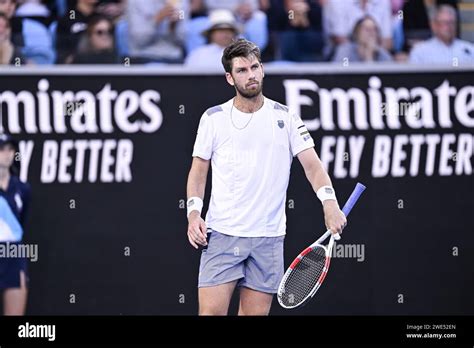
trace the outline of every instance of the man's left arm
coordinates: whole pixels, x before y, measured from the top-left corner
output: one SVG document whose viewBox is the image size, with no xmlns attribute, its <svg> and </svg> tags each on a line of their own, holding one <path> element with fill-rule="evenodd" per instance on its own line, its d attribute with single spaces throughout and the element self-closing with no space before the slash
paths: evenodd
<svg viewBox="0 0 474 348">
<path fill-rule="evenodd" d="M 331 180 L 325 169 L 314 148 L 312 147 L 302 151 L 297 154 L 298 159 L 303 166 L 306 176 L 316 194 L 321 187 L 328 186 L 332 187 Z M 340 209 L 337 200 L 331 199 L 325 199 L 323 202 L 323 208 L 326 227 L 332 231 L 332 233 L 341 233 L 347 221 L 345 215 Z"/>
</svg>

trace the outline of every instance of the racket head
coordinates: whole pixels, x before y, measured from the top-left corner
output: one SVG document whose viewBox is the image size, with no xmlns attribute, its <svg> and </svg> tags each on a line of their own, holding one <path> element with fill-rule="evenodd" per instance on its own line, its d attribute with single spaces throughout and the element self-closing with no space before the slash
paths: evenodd
<svg viewBox="0 0 474 348">
<path fill-rule="evenodd" d="M 287 309 L 295 308 L 303 305 L 311 299 L 324 281 L 329 268 L 331 256 L 328 248 L 318 243 L 315 243 L 301 252 L 290 265 L 283 277 L 278 289 L 277 296 L 278 301 L 281 306 Z"/>
</svg>

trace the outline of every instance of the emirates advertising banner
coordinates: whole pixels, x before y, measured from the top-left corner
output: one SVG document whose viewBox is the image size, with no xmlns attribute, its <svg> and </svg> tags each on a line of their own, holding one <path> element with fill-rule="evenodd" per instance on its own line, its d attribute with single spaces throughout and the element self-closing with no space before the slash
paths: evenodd
<svg viewBox="0 0 474 348">
<path fill-rule="evenodd" d="M 234 91 L 226 82 L 223 74 L 206 75 L 161 73 L 152 69 L 146 72 L 105 70 L 98 74 L 84 70 L 71 70 L 65 74 L 49 71 L 0 75 L 0 105 L 3 130 L 19 140 L 19 176 L 32 185 L 33 200 L 25 239 L 39 245 L 38 260 L 30 266 L 31 289 L 28 312 L 34 314 L 195 314 L 197 310 L 197 278 L 199 255 L 187 242 L 185 205 L 187 177 L 192 159 L 191 154 L 200 117 L 209 107 L 225 102 L 234 96 Z M 465 277 L 474 262 L 474 222 L 468 217 L 473 213 L 474 89 L 474 70 L 353 72 L 309 71 L 266 73 L 263 89 L 266 96 L 288 106 L 291 111 L 301 116 L 315 141 L 317 151 L 333 181 L 340 203 L 346 200 L 358 180 L 368 187 L 350 217 L 344 242 L 353 246 L 354 256 L 348 256 L 342 242 L 335 249 L 336 257 L 331 266 L 340 269 L 329 276 L 317 300 L 302 309 L 297 314 L 474 314 L 473 277 Z M 287 196 L 287 232 L 285 248 L 285 266 L 305 246 L 323 232 L 324 225 L 321 206 L 295 158 Z M 349 288 L 354 288 L 335 299 L 331 297 L 336 289 Z M 275 305 L 271 312 L 278 314 L 289 313 Z M 140 296 L 136 296 L 136 284 L 144 284 Z M 205 207 L 209 199 L 210 181 L 207 181 Z M 158 267 L 164 273 L 159 277 L 152 276 Z M 75 294 L 76 304 L 71 306 L 71 294 Z M 440 276 L 447 281 L 439 287 Z"/>
</svg>

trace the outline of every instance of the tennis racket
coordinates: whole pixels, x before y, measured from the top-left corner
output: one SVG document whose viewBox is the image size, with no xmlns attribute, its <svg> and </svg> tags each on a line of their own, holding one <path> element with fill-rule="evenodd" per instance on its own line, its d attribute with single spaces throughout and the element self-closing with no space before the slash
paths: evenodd
<svg viewBox="0 0 474 348">
<path fill-rule="evenodd" d="M 280 283 L 277 295 L 278 301 L 283 308 L 290 309 L 301 306 L 309 301 L 315 294 L 323 282 L 327 274 L 329 268 L 334 240 L 338 240 L 341 238 L 339 234 L 333 234 L 329 229 L 316 241 L 300 253 L 289 266 Z M 362 193 L 366 188 L 363 184 L 357 183 L 356 187 L 342 209 L 343 212 L 347 217 Z M 330 236 L 330 240 L 327 246 L 320 244 Z"/>
</svg>

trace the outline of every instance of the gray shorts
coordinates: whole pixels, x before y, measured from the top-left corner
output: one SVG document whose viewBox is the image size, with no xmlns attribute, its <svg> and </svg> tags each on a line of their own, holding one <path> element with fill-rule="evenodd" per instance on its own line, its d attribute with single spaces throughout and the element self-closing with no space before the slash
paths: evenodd
<svg viewBox="0 0 474 348">
<path fill-rule="evenodd" d="M 237 286 L 244 287 L 267 293 L 277 293 L 279 284 L 284 274 L 284 265 L 283 248 L 284 236 L 272 237 L 240 237 L 223 234 L 213 230 L 208 235 L 208 247 L 202 250 L 200 262 L 198 287 L 207 287 L 214 286 L 237 280 Z"/>
</svg>

